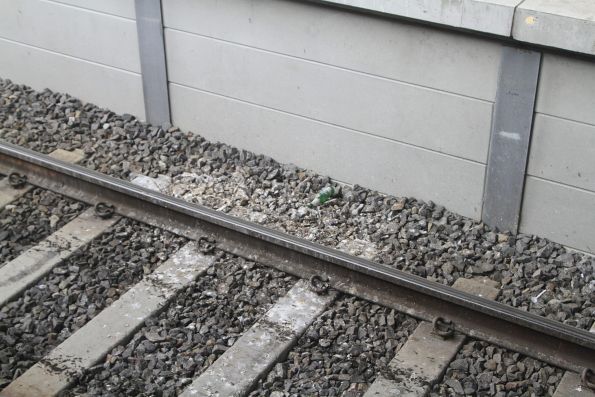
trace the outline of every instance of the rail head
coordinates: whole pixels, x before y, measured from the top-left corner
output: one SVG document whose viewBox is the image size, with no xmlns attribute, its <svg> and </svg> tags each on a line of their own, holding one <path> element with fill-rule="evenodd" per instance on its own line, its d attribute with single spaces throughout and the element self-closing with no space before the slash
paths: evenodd
<svg viewBox="0 0 595 397">
<path fill-rule="evenodd" d="M 583 368 L 595 368 L 595 334 L 500 303 L 460 291 L 448 286 L 296 237 L 195 204 L 189 203 L 80 166 L 67 163 L 27 149 L 0 141 L 0 173 L 15 171 L 26 175 L 32 184 L 93 204 L 103 200 L 113 203 L 120 214 L 152 224 L 191 238 L 197 238 L 207 234 L 215 237 L 220 248 L 233 253 L 253 259 L 301 277 L 307 277 L 322 273 L 326 274 L 334 288 L 392 307 L 424 320 L 431 320 L 439 316 L 453 320 L 458 330 L 468 335 L 500 345 L 564 368 L 577 371 Z"/>
</svg>

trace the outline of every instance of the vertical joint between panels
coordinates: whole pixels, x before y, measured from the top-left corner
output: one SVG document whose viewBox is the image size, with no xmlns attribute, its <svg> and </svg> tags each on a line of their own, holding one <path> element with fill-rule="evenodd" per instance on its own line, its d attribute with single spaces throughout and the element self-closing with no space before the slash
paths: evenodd
<svg viewBox="0 0 595 397">
<path fill-rule="evenodd" d="M 143 91 L 146 121 L 152 124 L 161 125 L 171 122 L 165 47 L 163 29 L 161 0 L 135 0 L 136 21 Z"/>
<path fill-rule="evenodd" d="M 519 228 L 520 216 L 534 116 L 534 111 L 541 60 L 541 52 L 514 47 L 504 46 L 502 52 L 497 91 L 493 115 L 482 210 L 482 221 L 491 226 L 517 233 Z"/>
</svg>

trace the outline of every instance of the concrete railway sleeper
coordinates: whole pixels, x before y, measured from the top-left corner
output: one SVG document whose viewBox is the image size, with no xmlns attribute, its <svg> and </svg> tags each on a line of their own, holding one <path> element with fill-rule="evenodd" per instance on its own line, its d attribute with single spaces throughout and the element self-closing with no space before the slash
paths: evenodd
<svg viewBox="0 0 595 397">
<path fill-rule="evenodd" d="M 25 175 L 29 187 L 42 188 L 93 206 L 0 269 L 0 326 L 3 380 L 0 396 L 78 395 L 181 395 L 186 396 L 327 395 L 364 396 L 469 394 L 502 395 L 508 391 L 561 396 L 590 396 L 591 371 L 595 368 L 595 334 L 503 305 L 494 301 L 499 292 L 487 279 L 459 279 L 451 288 L 259 226 L 49 157 L 4 143 L 0 147 L 0 173 Z M 30 339 L 39 310 L 49 330 Z M 116 282 L 107 286 L 103 280 L 113 272 Z M 578 385 L 583 370 L 583 386 Z M 3 205 L 19 198 L 17 194 Z M 97 262 L 98 252 L 105 257 Z"/>
</svg>

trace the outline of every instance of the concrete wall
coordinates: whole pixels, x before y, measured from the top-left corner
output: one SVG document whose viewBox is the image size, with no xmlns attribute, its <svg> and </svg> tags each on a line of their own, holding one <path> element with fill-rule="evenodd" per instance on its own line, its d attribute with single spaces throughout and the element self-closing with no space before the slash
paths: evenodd
<svg viewBox="0 0 595 397">
<path fill-rule="evenodd" d="M 406 9 L 391 1 L 349 0 L 298 1 L 292 0 L 161 0 L 172 123 L 186 130 L 308 168 L 344 182 L 360 184 L 390 194 L 412 196 L 436 202 L 473 219 L 481 219 L 486 167 L 502 50 L 501 42 L 461 32 L 359 12 L 365 9 L 391 16 L 405 16 L 433 23 L 509 37 L 513 39 L 595 55 L 591 34 L 579 34 L 581 40 L 570 40 L 579 25 L 588 31 L 595 29 L 585 10 L 593 6 L 586 0 L 560 5 L 553 0 L 467 0 L 463 8 L 445 0 L 412 1 Z M 0 0 L 0 76 L 39 89 L 50 88 L 122 113 L 131 113 L 145 120 L 145 112 L 134 0 Z M 595 253 L 595 63 L 565 55 L 553 55 L 545 51 L 543 57 L 521 217 L 520 231 L 541 235 L 569 246 Z M 151 60 L 158 46 L 147 46 L 142 60 Z M 565 39 L 561 46 L 550 35 L 558 30 Z M 161 27 L 152 20 L 139 19 L 161 33 Z M 327 4 L 342 4 L 353 8 L 335 8 Z"/>
<path fill-rule="evenodd" d="M 292 162 L 349 183 L 359 183 L 384 192 L 418 197 L 439 202 L 464 215 L 476 218 L 480 216 L 484 177 L 501 45 L 472 37 L 325 7 L 305 2 L 257 0 L 164 0 L 163 10 L 173 124 L 208 137 L 266 154 L 285 162 Z"/>
<path fill-rule="evenodd" d="M 66 92 L 85 101 L 123 113 L 130 113 L 144 119 L 145 114 L 143 101 L 134 7 L 134 0 L 59 0 L 0 0 L 0 76 L 32 87 L 39 90 L 46 88 L 61 92 Z"/>
<path fill-rule="evenodd" d="M 543 60 L 537 102 L 522 215 L 521 231 L 547 237 L 555 241 L 589 252 L 595 252 L 595 62 L 584 61 L 557 55 L 545 54 Z"/>
</svg>

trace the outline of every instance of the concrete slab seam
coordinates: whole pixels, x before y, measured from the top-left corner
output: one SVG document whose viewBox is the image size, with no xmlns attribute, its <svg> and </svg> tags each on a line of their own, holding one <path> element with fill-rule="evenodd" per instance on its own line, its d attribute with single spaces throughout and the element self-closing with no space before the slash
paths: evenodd
<svg viewBox="0 0 595 397">
<path fill-rule="evenodd" d="M 541 52 L 512 47 L 503 46 L 496 101 L 494 108 L 483 195 L 482 220 L 488 225 L 516 233 L 518 232 L 531 135 L 534 121 L 534 109 L 541 62 Z"/>
<path fill-rule="evenodd" d="M 161 0 L 135 0 L 136 22 L 138 37 L 138 45 L 141 67 L 141 72 L 146 122 L 159 126 L 171 122 L 171 118 L 165 47 L 162 17 L 162 9 Z"/>
</svg>

